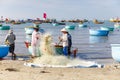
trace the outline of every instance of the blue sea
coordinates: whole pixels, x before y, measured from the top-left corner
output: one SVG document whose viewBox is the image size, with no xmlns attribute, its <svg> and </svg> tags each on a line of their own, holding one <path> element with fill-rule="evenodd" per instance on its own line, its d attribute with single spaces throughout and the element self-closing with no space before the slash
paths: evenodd
<svg viewBox="0 0 120 80">
<path fill-rule="evenodd" d="M 74 48 L 78 48 L 78 50 L 77 57 L 81 58 L 81 59 L 97 61 L 101 63 L 107 63 L 112 62 L 111 49 L 111 44 L 118 43 L 120 43 L 120 30 L 119 32 L 116 28 L 114 31 L 110 32 L 108 36 L 90 36 L 89 32 L 89 28 L 94 29 L 100 29 L 101 26 L 114 27 L 114 23 L 107 21 L 105 21 L 104 24 L 95 24 L 92 22 L 86 23 L 88 22 L 84 23 L 88 25 L 86 26 L 90 26 L 85 28 L 81 28 L 77 25 L 79 25 L 79 23 L 72 23 L 68 22 L 65 24 L 70 25 L 76 25 L 75 30 L 71 30 L 69 31 L 72 36 L 72 43 L 73 43 L 72 47 Z M 10 25 L 16 35 L 16 44 L 15 53 L 21 55 L 29 55 L 28 49 L 25 46 L 24 41 L 26 41 L 26 36 L 24 28 L 28 26 L 33 26 L 33 23 L 27 23 L 23 24 L 16 25 L 10 24 L 3 24 L 6 25 Z M 48 23 L 43 23 L 39 25 L 41 26 L 40 27 L 46 31 L 44 32 L 47 32 L 51 34 L 53 38 L 53 43 L 58 43 L 59 41 L 58 37 L 62 35 L 63 34 L 59 31 L 64 27 L 65 27 L 65 25 L 53 26 L 52 24 Z M 6 35 L 8 31 L 1 30 L 0 33 L 0 44 L 4 44 L 4 40 L 5 36 Z M 107 60 L 106 62 L 102 60 Z"/>
</svg>

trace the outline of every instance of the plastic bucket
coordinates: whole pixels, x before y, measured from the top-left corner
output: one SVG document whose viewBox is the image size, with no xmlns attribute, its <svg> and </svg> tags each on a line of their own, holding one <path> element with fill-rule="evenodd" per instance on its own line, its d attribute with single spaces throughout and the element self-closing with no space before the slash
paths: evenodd
<svg viewBox="0 0 120 80">
<path fill-rule="evenodd" d="M 120 44 L 111 44 L 112 57 L 115 61 L 120 62 Z"/>
</svg>

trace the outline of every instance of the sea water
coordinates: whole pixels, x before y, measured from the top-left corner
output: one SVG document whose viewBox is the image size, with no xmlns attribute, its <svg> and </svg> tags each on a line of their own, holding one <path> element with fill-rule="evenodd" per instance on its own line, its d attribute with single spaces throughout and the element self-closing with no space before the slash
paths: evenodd
<svg viewBox="0 0 120 80">
<path fill-rule="evenodd" d="M 72 47 L 74 48 L 78 48 L 77 58 L 78 57 L 84 59 L 89 59 L 87 60 L 94 59 L 92 60 L 103 59 L 109 59 L 113 58 L 111 56 L 111 49 L 110 44 L 116 43 L 120 43 L 120 39 L 119 34 L 120 36 L 120 31 L 116 30 L 116 29 L 112 32 L 109 33 L 109 35 L 104 37 L 92 36 L 89 35 L 89 28 L 94 29 L 100 29 L 101 26 L 114 27 L 114 23 L 107 21 L 106 20 L 104 24 L 95 24 L 91 22 L 89 23 L 84 23 L 86 24 L 90 27 L 88 28 L 89 27 L 85 28 L 79 28 L 78 23 L 67 23 L 67 25 L 76 25 L 75 30 L 71 30 L 69 31 L 72 36 L 72 43 L 73 43 Z M 28 49 L 25 46 L 24 41 L 26 40 L 26 36 L 24 28 L 27 26 L 31 26 L 34 24 L 32 23 L 27 23 L 23 24 L 15 25 L 10 24 L 6 24 L 6 25 L 10 25 L 16 35 L 16 39 L 15 43 L 16 43 L 15 53 L 18 54 L 25 55 L 29 55 Z M 50 33 L 53 37 L 53 41 L 54 43 L 58 43 L 59 41 L 58 37 L 62 35 L 63 34 L 59 31 L 64 27 L 65 27 L 65 25 L 53 26 L 52 24 L 48 23 L 43 23 L 39 25 L 41 26 L 40 27 L 45 30 L 45 31 Z M 1 30 L 0 33 L 0 44 L 4 44 L 4 40 L 5 36 L 6 35 L 8 31 L 4 30 L 6 31 Z"/>
</svg>

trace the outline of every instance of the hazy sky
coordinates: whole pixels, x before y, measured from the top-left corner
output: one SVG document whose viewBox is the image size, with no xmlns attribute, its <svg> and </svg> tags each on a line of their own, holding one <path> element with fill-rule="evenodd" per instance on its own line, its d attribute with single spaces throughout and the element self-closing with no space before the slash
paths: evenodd
<svg viewBox="0 0 120 80">
<path fill-rule="evenodd" d="M 42 16 L 45 11 L 47 14 L 47 18 L 65 19 L 93 19 L 97 18 L 98 19 L 109 19 L 113 17 L 120 17 L 120 0 L 0 0 L 0 16 L 3 16 L 4 18 L 9 17 L 7 18 L 12 18 L 16 19 L 18 18 L 22 19 L 27 18 L 38 18 L 42 19 Z"/>
</svg>

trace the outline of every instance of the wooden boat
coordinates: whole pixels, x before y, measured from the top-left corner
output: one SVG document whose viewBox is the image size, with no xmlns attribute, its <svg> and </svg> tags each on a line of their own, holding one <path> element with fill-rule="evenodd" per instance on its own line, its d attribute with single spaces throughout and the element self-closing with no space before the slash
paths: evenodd
<svg viewBox="0 0 120 80">
<path fill-rule="evenodd" d="M 92 21 L 96 24 L 103 24 L 105 22 L 101 22 L 96 19 Z"/>
<path fill-rule="evenodd" d="M 89 29 L 89 32 L 91 36 L 108 36 L 109 31 L 107 30 L 99 30 Z"/>
<path fill-rule="evenodd" d="M 120 62 L 120 44 L 111 44 L 111 51 L 112 57 L 115 61 Z"/>
<path fill-rule="evenodd" d="M 120 22 L 120 19 L 118 18 L 110 18 L 110 20 L 108 21 L 113 22 Z"/>
<path fill-rule="evenodd" d="M 77 25 L 81 28 L 84 28 L 88 26 L 84 24 L 83 24 L 81 24 Z"/>
<path fill-rule="evenodd" d="M 10 26 L 0 26 L 0 30 L 9 30 L 10 28 Z"/>
<path fill-rule="evenodd" d="M 0 58 L 6 57 L 8 54 L 9 50 L 9 46 L 5 45 L 0 45 Z"/>
<path fill-rule="evenodd" d="M 101 30 L 105 30 L 112 31 L 114 30 L 114 27 L 101 27 Z"/>
<path fill-rule="evenodd" d="M 75 25 L 68 25 L 64 27 L 69 30 L 74 30 L 75 29 Z"/>
</svg>

